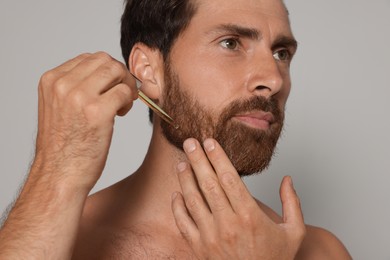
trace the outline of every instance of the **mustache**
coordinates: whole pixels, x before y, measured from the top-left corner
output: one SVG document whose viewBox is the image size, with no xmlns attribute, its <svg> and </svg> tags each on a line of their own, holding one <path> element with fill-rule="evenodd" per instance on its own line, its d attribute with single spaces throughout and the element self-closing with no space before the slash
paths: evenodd
<svg viewBox="0 0 390 260">
<path fill-rule="evenodd" d="M 223 123 L 227 121 L 236 115 L 241 113 L 248 112 L 256 110 L 272 113 L 276 122 L 280 122 L 283 121 L 283 114 L 279 107 L 278 102 L 274 97 L 268 98 L 261 96 L 255 96 L 245 100 L 238 100 L 234 101 L 226 108 L 225 108 L 220 117 L 220 119 Z"/>
</svg>

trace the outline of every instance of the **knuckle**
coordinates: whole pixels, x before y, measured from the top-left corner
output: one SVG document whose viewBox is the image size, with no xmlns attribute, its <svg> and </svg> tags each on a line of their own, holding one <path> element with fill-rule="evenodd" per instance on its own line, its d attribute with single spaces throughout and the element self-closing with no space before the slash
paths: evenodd
<svg viewBox="0 0 390 260">
<path fill-rule="evenodd" d="M 237 240 L 238 235 L 236 231 L 229 228 L 226 228 L 222 230 L 221 235 L 222 240 L 228 243 L 229 244 L 235 244 Z"/>
<path fill-rule="evenodd" d="M 104 62 L 108 62 L 114 59 L 107 53 L 102 51 L 98 51 L 100 52 L 96 52 L 94 55 L 94 57 L 97 57 L 95 58 Z"/>
<path fill-rule="evenodd" d="M 119 62 L 115 61 L 110 61 L 103 67 L 101 72 L 101 76 L 105 78 L 110 78 L 118 79 L 122 77 L 125 73 L 123 66 Z"/>
<path fill-rule="evenodd" d="M 50 86 L 55 82 L 56 78 L 56 74 L 52 71 L 46 71 L 41 77 L 40 82 L 40 86 L 44 88 Z"/>
<path fill-rule="evenodd" d="M 53 87 L 53 91 L 56 97 L 59 98 L 64 98 L 66 95 L 68 91 L 68 85 L 69 85 L 67 81 L 63 78 L 60 78 L 54 82 Z"/>
<path fill-rule="evenodd" d="M 93 54 L 89 53 L 83 53 L 79 55 L 75 58 L 78 58 L 82 60 L 87 58 L 91 56 Z"/>
<path fill-rule="evenodd" d="M 187 167 L 179 176 L 179 180 L 181 184 L 186 183 L 192 182 L 191 181 L 192 179 L 194 175 L 193 176 L 193 172 L 192 172 L 190 167 Z"/>
<path fill-rule="evenodd" d="M 221 182 L 224 187 L 227 188 L 231 189 L 237 186 L 238 184 L 238 179 L 234 178 L 232 172 L 226 172 L 221 175 Z"/>
<path fill-rule="evenodd" d="M 210 193 L 215 193 L 217 189 L 218 184 L 217 181 L 211 178 L 209 178 L 200 183 L 200 187 L 203 192 Z"/>
<path fill-rule="evenodd" d="M 190 195 L 185 201 L 186 206 L 190 212 L 194 212 L 198 210 L 199 208 L 199 199 L 197 195 Z"/>
<path fill-rule="evenodd" d="M 243 213 L 241 216 L 241 222 L 243 226 L 247 228 L 251 228 L 255 226 L 255 221 L 253 215 L 248 212 L 247 213 Z"/>
</svg>

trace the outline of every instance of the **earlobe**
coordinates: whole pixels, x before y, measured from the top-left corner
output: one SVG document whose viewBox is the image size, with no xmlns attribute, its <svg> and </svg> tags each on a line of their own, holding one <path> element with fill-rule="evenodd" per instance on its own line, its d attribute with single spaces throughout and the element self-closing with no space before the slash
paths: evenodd
<svg viewBox="0 0 390 260">
<path fill-rule="evenodd" d="M 161 56 L 158 50 L 154 50 L 141 43 L 136 43 L 133 48 L 129 57 L 129 64 L 130 70 L 136 77 L 142 81 L 142 90 L 150 99 L 158 100 L 162 92 L 161 90 L 163 81 L 163 75 L 161 69 L 162 68 L 160 64 L 162 64 Z"/>
</svg>

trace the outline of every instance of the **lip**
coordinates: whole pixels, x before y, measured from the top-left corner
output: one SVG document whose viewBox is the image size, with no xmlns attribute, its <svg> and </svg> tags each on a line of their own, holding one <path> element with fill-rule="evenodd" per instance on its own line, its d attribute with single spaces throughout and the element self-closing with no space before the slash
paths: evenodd
<svg viewBox="0 0 390 260">
<path fill-rule="evenodd" d="M 259 111 L 252 111 L 247 113 L 235 115 L 233 118 L 250 127 L 258 129 L 265 130 L 269 129 L 270 125 L 275 121 L 273 114 L 269 112 Z"/>
</svg>

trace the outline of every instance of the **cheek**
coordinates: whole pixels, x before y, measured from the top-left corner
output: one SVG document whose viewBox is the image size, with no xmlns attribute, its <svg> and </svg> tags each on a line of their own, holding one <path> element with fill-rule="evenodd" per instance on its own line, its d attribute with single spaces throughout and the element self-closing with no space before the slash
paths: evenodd
<svg viewBox="0 0 390 260">
<path fill-rule="evenodd" d="M 187 56 L 186 59 L 177 59 L 174 64 L 175 70 L 180 77 L 180 87 L 185 91 L 190 94 L 198 101 L 200 105 L 212 110 L 217 110 L 230 101 L 231 101 L 233 96 L 236 95 L 235 90 L 236 82 L 238 77 L 235 72 L 224 66 L 222 62 L 215 57 L 210 57 L 210 55 L 203 55 L 200 53 L 199 55 Z"/>
</svg>

